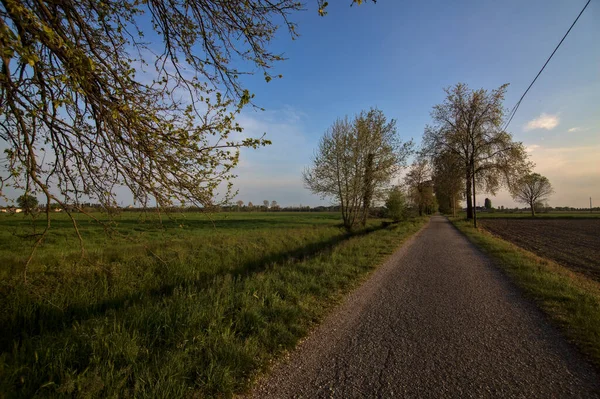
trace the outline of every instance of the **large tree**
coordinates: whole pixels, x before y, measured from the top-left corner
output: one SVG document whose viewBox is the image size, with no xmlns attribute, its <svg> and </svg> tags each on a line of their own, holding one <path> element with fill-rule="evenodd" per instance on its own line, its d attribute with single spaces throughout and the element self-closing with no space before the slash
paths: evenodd
<svg viewBox="0 0 600 399">
<path fill-rule="evenodd" d="M 467 217 L 476 220 L 473 208 L 476 203 L 476 187 L 493 194 L 504 184 L 510 184 L 518 173 L 529 168 L 524 147 L 521 142 L 514 142 L 511 135 L 502 129 L 504 114 L 503 102 L 507 84 L 491 91 L 483 89 L 471 90 L 466 84 L 460 83 L 445 89 L 446 97 L 443 103 L 434 106 L 431 113 L 433 124 L 425 128 L 424 137 L 425 146 L 431 155 L 435 158 L 445 151 L 449 151 L 459 159 L 462 165 L 461 169 L 465 184 L 465 195 L 467 202 Z"/>
<path fill-rule="evenodd" d="M 168 207 L 178 202 L 187 202 L 203 206 L 210 205 L 220 184 L 233 177 L 232 170 L 238 162 L 238 148 L 269 144 L 264 138 L 243 138 L 235 117 L 254 97 L 241 84 L 240 77 L 248 73 L 263 73 L 266 81 L 279 76 L 272 71 L 273 64 L 284 58 L 268 49 L 280 26 L 296 38 L 296 25 L 289 18 L 305 6 L 297 0 L 268 1 L 174 0 L 167 2 L 155 0 L 2 0 L 0 5 L 0 138 L 6 147 L 7 171 L 0 183 L 0 196 L 8 185 L 42 192 L 48 203 L 55 200 L 66 208 L 83 196 L 95 199 L 108 209 L 116 204 L 115 187 L 122 186 L 129 188 L 139 203 Z M 319 13 L 324 16 L 327 1 L 317 0 Z"/>
<path fill-rule="evenodd" d="M 336 120 L 321 139 L 311 166 L 304 171 L 303 175 L 305 186 L 315 193 L 325 197 L 333 198 L 340 204 L 344 225 L 349 230 L 353 230 L 359 222 L 365 225 L 372 199 L 381 198 L 391 179 L 404 163 L 412 145 L 411 141 L 404 144 L 397 135 L 394 120 L 388 121 L 380 110 L 373 109 L 367 112 L 362 112 L 351 121 L 347 118 Z"/>
<path fill-rule="evenodd" d="M 547 200 L 550 195 L 554 193 L 553 187 L 547 178 L 537 173 L 529 173 L 518 179 L 511 187 L 511 193 L 515 201 L 527 204 L 530 206 L 532 216 L 535 216 L 535 212 L 536 204 Z"/>
</svg>

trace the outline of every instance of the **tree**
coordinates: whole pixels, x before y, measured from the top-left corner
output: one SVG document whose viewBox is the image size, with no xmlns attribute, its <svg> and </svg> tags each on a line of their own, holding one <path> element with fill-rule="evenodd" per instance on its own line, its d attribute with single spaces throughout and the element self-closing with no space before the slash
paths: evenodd
<svg viewBox="0 0 600 399">
<path fill-rule="evenodd" d="M 502 129 L 504 114 L 503 101 L 507 86 L 506 84 L 490 92 L 484 89 L 470 90 L 466 84 L 460 83 L 445 90 L 447 96 L 443 103 L 434 106 L 431 114 L 434 124 L 425 128 L 423 140 L 429 154 L 434 157 L 445 151 L 453 153 L 461 162 L 461 169 L 465 184 L 465 195 L 467 202 L 467 217 L 474 220 L 476 226 L 476 214 L 473 207 L 476 202 L 476 188 L 481 188 L 490 193 L 494 194 L 500 186 L 511 184 L 517 174 L 529 169 L 526 152 L 521 142 L 513 142 L 511 135 Z"/>
<path fill-rule="evenodd" d="M 38 204 L 38 199 L 34 196 L 28 194 L 24 194 L 20 196 L 19 196 L 17 200 L 17 203 L 20 208 L 22 208 L 24 213 L 27 214 L 32 214 L 35 209 L 37 208 Z"/>
<path fill-rule="evenodd" d="M 254 207 L 254 206 L 252 202 L 248 202 L 247 208 L 248 207 L 251 211 Z"/>
<path fill-rule="evenodd" d="M 48 205 L 53 199 L 67 210 L 67 203 L 77 203 L 81 196 L 95 199 L 108 209 L 116 204 L 115 187 L 126 186 L 143 207 L 150 202 L 167 209 L 178 202 L 210 207 L 216 188 L 233 177 L 232 169 L 238 164 L 239 147 L 256 147 L 269 144 L 264 138 L 241 138 L 242 128 L 234 119 L 253 98 L 239 80 L 243 74 L 261 72 L 267 82 L 280 76 L 272 72 L 273 65 L 284 58 L 268 49 L 281 24 L 294 39 L 298 36 L 291 14 L 304 8 L 301 2 L 290 0 L 272 2 L 267 0 L 225 1 L 210 0 L 142 1 L 134 0 L 64 1 L 7 0 L 0 2 L 0 138 L 6 143 L 7 177 L 0 180 L 0 195 L 4 186 L 23 187 L 30 185 L 45 195 Z M 317 0 L 319 14 L 326 15 L 327 1 Z M 223 202 L 233 195 L 229 186 Z"/>
<path fill-rule="evenodd" d="M 385 203 L 386 212 L 386 216 L 390 218 L 396 222 L 406 219 L 407 213 L 407 208 L 406 197 L 402 191 L 400 187 L 393 187 L 389 192 L 388 197 Z"/>
<path fill-rule="evenodd" d="M 491 210 L 492 208 L 492 203 L 490 199 L 489 198 L 485 198 L 484 205 L 486 209 L 487 210 Z"/>
<path fill-rule="evenodd" d="M 363 111 L 355 118 L 354 125 L 359 145 L 360 157 L 363 163 L 362 200 L 362 208 L 361 223 L 365 227 L 368 217 L 370 208 L 374 199 L 382 197 L 389 182 L 393 176 L 404 163 L 412 147 L 412 141 L 403 144 L 399 139 L 396 129 L 396 121 L 392 119 L 388 122 L 382 111 L 373 108 L 368 111 Z"/>
<path fill-rule="evenodd" d="M 268 210 L 269 208 L 269 204 L 270 204 L 268 200 L 263 200 L 263 206 L 266 207 L 264 208 Z"/>
<path fill-rule="evenodd" d="M 241 200 L 237 200 L 239 201 L 236 201 L 236 204 L 238 208 L 238 210 L 242 210 L 241 209 L 244 204 L 245 203 Z"/>
<path fill-rule="evenodd" d="M 435 195 L 441 212 L 446 213 L 451 213 L 456 218 L 456 209 L 462 197 L 461 193 L 464 189 L 464 179 L 461 168 L 461 161 L 456 155 L 449 151 L 443 151 L 432 158 L 432 175 Z"/>
<path fill-rule="evenodd" d="M 330 197 L 339 202 L 345 228 L 350 231 L 359 223 L 366 224 L 369 207 L 373 199 L 382 197 L 392 177 L 404 163 L 413 143 L 402 143 L 397 134 L 394 120 L 388 122 L 382 112 L 373 108 L 369 112 L 362 112 L 351 121 L 347 118 L 336 120 L 321 139 L 311 166 L 304 171 L 303 176 L 306 187 L 323 198 Z"/>
<path fill-rule="evenodd" d="M 405 183 L 408 188 L 410 197 L 417 208 L 419 216 L 422 216 L 423 212 L 428 205 L 431 206 L 433 201 L 431 197 L 433 196 L 430 164 L 425 158 L 419 157 L 411 166 L 405 177 Z"/>
<path fill-rule="evenodd" d="M 511 193 L 515 201 L 527 204 L 530 206 L 532 216 L 535 216 L 536 208 L 536 204 L 541 203 L 548 199 L 549 196 L 554 193 L 553 187 L 547 178 L 537 173 L 530 173 L 521 177 L 511 188 Z"/>
<path fill-rule="evenodd" d="M 270 207 L 273 209 L 278 209 L 279 207 L 279 206 L 277 202 L 278 201 L 273 200 L 272 202 L 271 200 L 271 204 Z"/>
</svg>

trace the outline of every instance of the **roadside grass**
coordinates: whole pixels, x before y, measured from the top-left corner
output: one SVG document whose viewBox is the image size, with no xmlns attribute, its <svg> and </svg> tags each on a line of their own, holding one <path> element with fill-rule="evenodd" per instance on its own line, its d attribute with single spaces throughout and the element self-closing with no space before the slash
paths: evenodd
<svg viewBox="0 0 600 399">
<path fill-rule="evenodd" d="M 30 267 L 28 283 L 24 284 L 21 277 L 30 242 L 17 236 L 31 229 L 26 219 L 0 218 L 0 389 L 0 397 L 72 396 L 83 397 L 227 397 L 247 389 L 255 377 L 281 352 L 292 348 L 342 295 L 355 287 L 405 239 L 420 229 L 427 219 L 422 218 L 384 227 L 381 220 L 373 220 L 366 229 L 349 236 L 341 228 L 338 214 L 231 213 L 214 215 L 212 221 L 202 214 L 189 214 L 164 222 L 164 229 L 152 221 L 141 222 L 142 215 L 123 214 L 115 227 L 123 234 L 134 234 L 134 242 L 118 237 L 108 238 L 99 225 L 82 220 L 82 233 L 86 241 L 86 257 L 81 259 L 77 241 L 64 215 L 53 215 L 55 229 L 36 255 Z"/>
<path fill-rule="evenodd" d="M 536 213 L 536 217 L 532 217 L 530 212 L 526 212 L 522 211 L 518 212 L 509 212 L 497 210 L 492 212 L 487 212 L 477 211 L 477 219 L 502 218 L 538 219 L 593 219 L 600 218 L 600 212 L 596 212 L 592 213 L 583 211 L 571 212 L 560 212 Z M 458 218 L 466 219 L 466 212 L 457 212 Z"/>
<path fill-rule="evenodd" d="M 463 219 L 451 219 L 452 223 L 472 242 L 490 256 L 512 280 L 518 286 L 538 305 L 561 330 L 566 337 L 571 341 L 600 369 L 600 284 L 549 260 L 540 257 L 513 244 L 499 238 L 482 229 L 474 229 L 471 223 Z"/>
</svg>

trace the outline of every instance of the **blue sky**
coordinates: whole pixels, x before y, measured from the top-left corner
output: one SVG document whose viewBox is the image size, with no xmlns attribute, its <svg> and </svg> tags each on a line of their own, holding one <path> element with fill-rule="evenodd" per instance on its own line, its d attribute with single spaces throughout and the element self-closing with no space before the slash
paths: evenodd
<svg viewBox="0 0 600 399">
<path fill-rule="evenodd" d="M 285 30 L 280 31 L 271 47 L 274 52 L 283 53 L 287 60 L 276 64 L 273 71 L 284 76 L 266 84 L 261 73 L 244 78 L 244 84 L 256 95 L 255 103 L 267 110 L 263 112 L 247 108 L 239 118 L 245 136 L 260 136 L 264 131 L 274 144 L 258 150 L 243 150 L 235 186 L 239 191 L 238 199 L 260 203 L 265 199 L 278 201 L 282 205 L 310 205 L 329 204 L 302 187 L 301 171 L 307 166 L 322 134 L 336 118 L 355 114 L 370 107 L 378 107 L 390 118 L 396 119 L 399 133 L 404 140 L 413 138 L 418 145 L 432 106 L 444 100 L 443 88 L 463 81 L 473 88 L 494 89 L 504 83 L 510 83 L 505 103 L 506 108 L 512 108 L 585 4 L 585 0 L 509 0 L 429 1 L 409 2 L 390 0 L 350 7 L 350 0 L 332 1 L 326 17 L 318 17 L 315 0 L 307 0 L 307 9 L 290 17 L 298 24 L 300 38 L 292 41 Z M 600 3 L 593 0 L 579 21 L 525 99 L 509 128 L 515 139 L 526 145 L 538 172 L 547 176 L 555 187 L 556 192 L 549 201 L 550 205 L 588 206 L 590 195 L 600 204 L 600 33 Z M 515 206 L 507 192 L 503 191 L 492 198 L 494 205 Z M 118 193 L 123 206 L 132 203 L 131 194 Z"/>
<path fill-rule="evenodd" d="M 436 1 L 408 2 L 381 0 L 376 4 L 348 7 L 349 1 L 332 2 L 327 17 L 318 17 L 314 6 L 295 16 L 302 37 L 292 42 L 283 31 L 273 45 L 274 50 L 284 53 L 288 60 L 276 65 L 275 71 L 285 77 L 267 84 L 260 76 L 247 79 L 246 84 L 256 95 L 256 102 L 268 110 L 264 113 L 248 111 L 241 117 L 249 134 L 267 133 L 274 143 L 272 147 L 251 152 L 244 150 L 236 184 L 239 189 L 238 199 L 255 202 L 273 198 L 283 205 L 323 203 L 302 187 L 300 172 L 307 165 L 320 136 L 335 119 L 374 106 L 383 110 L 389 118 L 395 118 L 401 137 L 419 142 L 425 125 L 430 122 L 430 108 L 444 99 L 443 87 L 463 81 L 473 88 L 493 89 L 504 83 L 510 83 L 505 103 L 506 108 L 512 108 L 585 4 L 585 0 L 483 1 Z M 554 185 L 556 191 L 549 204 L 587 207 L 590 195 L 600 203 L 600 33 L 600 3 L 592 2 L 525 99 L 509 128 L 515 139 L 526 145 L 538 172 L 546 175 Z M 494 205 L 515 206 L 507 192 L 500 192 L 493 200 Z"/>
</svg>

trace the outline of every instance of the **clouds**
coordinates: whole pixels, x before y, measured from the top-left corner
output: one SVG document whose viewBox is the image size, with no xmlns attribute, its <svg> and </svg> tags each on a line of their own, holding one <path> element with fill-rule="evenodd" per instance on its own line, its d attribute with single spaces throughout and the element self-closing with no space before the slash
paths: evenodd
<svg viewBox="0 0 600 399">
<path fill-rule="evenodd" d="M 559 125 L 560 120 L 558 115 L 554 115 L 543 113 L 539 117 L 532 120 L 527 123 L 524 129 L 526 131 L 538 129 L 543 129 L 550 130 L 554 128 Z"/>
</svg>

